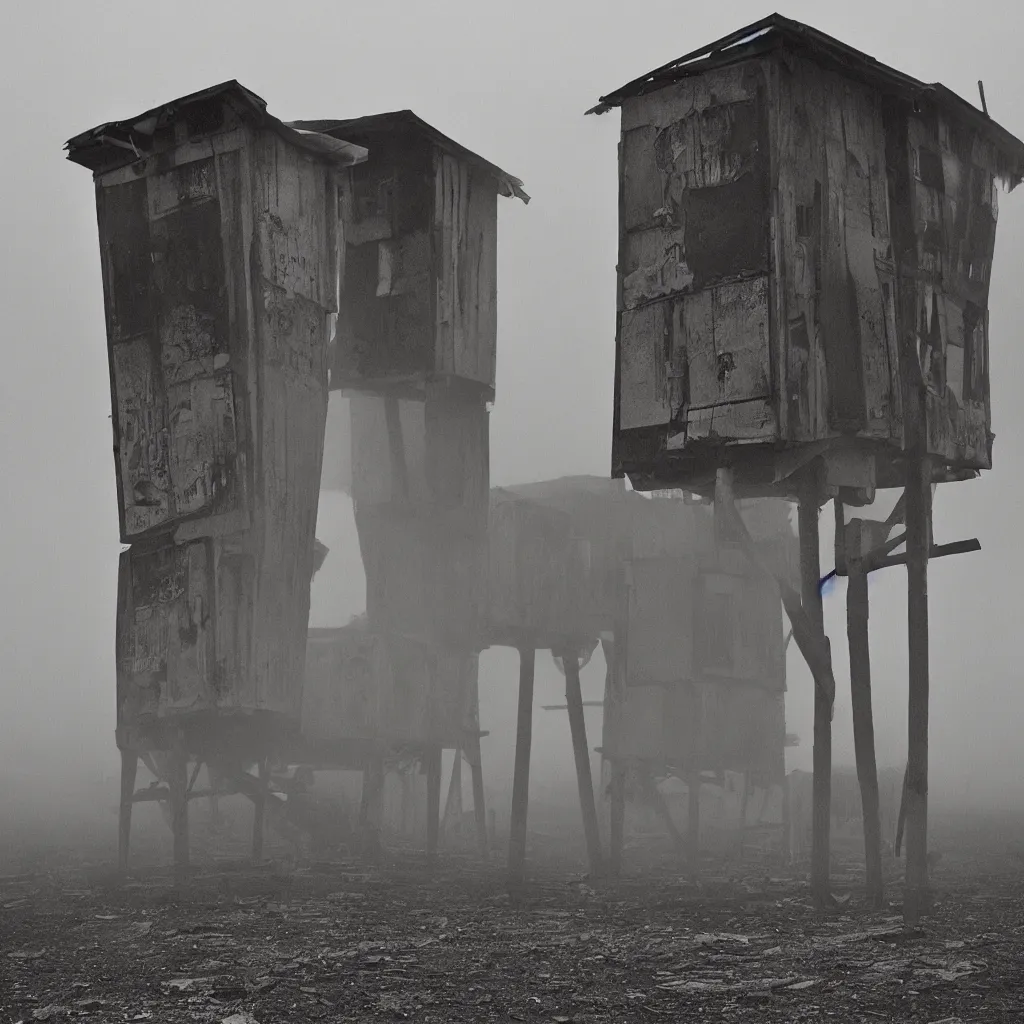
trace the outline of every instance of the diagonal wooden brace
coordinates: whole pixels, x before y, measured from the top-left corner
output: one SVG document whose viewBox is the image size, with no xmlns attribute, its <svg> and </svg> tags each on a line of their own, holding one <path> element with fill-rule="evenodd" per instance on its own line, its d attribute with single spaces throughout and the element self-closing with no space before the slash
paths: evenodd
<svg viewBox="0 0 1024 1024">
<path fill-rule="evenodd" d="M 832 666 L 830 643 L 823 630 L 819 630 L 804 609 L 800 596 L 786 580 L 773 571 L 758 549 L 735 505 L 731 483 L 731 471 L 720 469 L 717 474 L 715 497 L 715 514 L 722 516 L 722 524 L 761 573 L 773 580 L 779 591 L 784 608 L 791 624 L 792 636 L 811 671 L 815 684 L 826 698 L 830 707 L 834 709 L 836 686 Z"/>
</svg>

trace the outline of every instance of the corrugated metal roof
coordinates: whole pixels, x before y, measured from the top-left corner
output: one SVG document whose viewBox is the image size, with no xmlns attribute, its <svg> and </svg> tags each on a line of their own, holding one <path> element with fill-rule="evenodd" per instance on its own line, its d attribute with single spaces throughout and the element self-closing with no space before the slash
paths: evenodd
<svg viewBox="0 0 1024 1024">
<path fill-rule="evenodd" d="M 409 109 L 349 119 L 296 121 L 289 123 L 292 128 L 317 132 L 332 136 L 341 135 L 372 147 L 372 138 L 392 133 L 403 128 L 428 139 L 441 149 L 467 160 L 488 171 L 497 180 L 500 193 L 507 197 L 517 197 L 527 204 L 530 198 L 524 190 L 523 182 L 446 136 Z"/>
<path fill-rule="evenodd" d="M 291 143 L 342 165 L 362 163 L 367 157 L 366 149 L 334 135 L 330 136 L 293 128 L 268 113 L 266 101 L 233 79 L 158 106 L 131 118 L 102 124 L 69 140 L 65 145 L 69 160 L 93 170 L 108 164 L 111 151 L 125 152 L 125 163 L 146 156 L 156 132 L 188 107 L 221 97 L 235 104 L 248 119 L 279 134 Z"/>
<path fill-rule="evenodd" d="M 709 68 L 738 62 L 785 45 L 801 50 L 813 59 L 837 68 L 843 73 L 864 80 L 875 87 L 912 100 L 928 100 L 954 116 L 971 124 L 984 134 L 1011 163 L 1010 176 L 1018 182 L 1024 174 L 1024 144 L 981 111 L 941 84 L 927 84 L 885 65 L 866 54 L 820 31 L 776 13 L 682 56 L 632 81 L 604 96 L 586 114 L 602 114 L 620 105 L 625 99 L 655 91 L 684 78 L 704 72 Z"/>
</svg>

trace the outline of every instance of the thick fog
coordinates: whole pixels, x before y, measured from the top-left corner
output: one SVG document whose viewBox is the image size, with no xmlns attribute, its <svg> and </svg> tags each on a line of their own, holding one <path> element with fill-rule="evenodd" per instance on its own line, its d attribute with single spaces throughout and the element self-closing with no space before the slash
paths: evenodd
<svg viewBox="0 0 1024 1024">
<path fill-rule="evenodd" d="M 491 417 L 491 481 L 497 485 L 608 471 L 611 428 L 616 254 L 618 114 L 582 116 L 601 94 L 678 55 L 770 12 L 763 4 L 690 5 L 664 0 L 497 4 L 470 0 L 396 4 L 183 2 L 160 7 L 110 0 L 103 4 L 39 1 L 5 7 L 2 53 L 4 243 L 0 255 L 5 367 L 0 383 L 4 611 L 0 649 L 0 806 L 66 814 L 79 793 L 106 785 L 111 808 L 116 801 L 114 726 L 114 626 L 118 541 L 105 336 L 93 186 L 87 171 L 64 161 L 61 146 L 75 133 L 233 77 L 256 92 L 281 119 L 343 117 L 407 108 L 525 181 L 532 203 L 500 203 L 497 399 Z M 935 500 L 935 537 L 939 543 L 977 536 L 982 552 L 935 561 L 930 572 L 932 680 L 932 794 L 939 800 L 1024 804 L 1017 735 L 1024 717 L 1018 593 L 1013 585 L 1024 567 L 1018 512 L 1024 493 L 1024 406 L 1016 392 L 1024 373 L 1020 271 L 1024 263 L 1024 194 L 1002 197 L 990 306 L 995 470 L 976 482 L 939 487 Z M 990 113 L 1012 131 L 1024 134 L 1024 66 L 1016 51 L 1012 7 L 989 0 L 971 6 L 866 0 L 856 5 L 792 2 L 785 11 L 925 81 L 941 81 L 974 103 L 983 77 Z M 879 764 L 903 766 L 906 746 L 906 572 L 894 567 L 871 578 L 873 675 Z M 314 585 L 314 624 L 336 624 L 363 610 L 362 573 L 351 511 L 339 497 L 322 506 L 319 538 L 331 548 L 328 573 Z M 510 773 L 517 665 L 513 651 L 492 651 L 481 657 L 481 712 L 488 787 L 503 788 Z M 540 705 L 561 703 L 562 678 L 544 653 L 538 656 L 534 784 L 574 786 L 567 718 Z M 843 581 L 826 591 L 825 614 L 836 667 L 835 762 L 852 763 Z M 801 739 L 787 754 L 789 767 L 810 768 L 812 701 L 810 672 L 790 647 L 786 727 Z M 583 673 L 584 699 L 600 698 L 605 668 L 599 651 Z M 832 510 L 822 513 L 822 569 L 832 566 Z M 591 747 L 600 743 L 600 711 L 588 712 Z"/>
</svg>

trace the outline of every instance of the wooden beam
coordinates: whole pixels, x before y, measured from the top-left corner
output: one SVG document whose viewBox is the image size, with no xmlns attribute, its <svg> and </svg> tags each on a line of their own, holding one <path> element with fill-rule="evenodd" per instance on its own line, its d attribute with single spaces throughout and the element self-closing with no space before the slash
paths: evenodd
<svg viewBox="0 0 1024 1024">
<path fill-rule="evenodd" d="M 973 552 L 981 550 L 981 544 L 976 538 L 942 545 L 932 545 L 926 556 L 927 560 L 953 555 Z M 869 571 L 901 565 L 909 565 L 910 555 L 909 551 L 904 554 L 890 556 L 877 559 L 870 564 Z"/>
<path fill-rule="evenodd" d="M 566 698 L 578 785 L 578 789 L 591 874 L 596 877 L 603 873 L 602 855 L 590 760 L 590 752 L 588 747 L 581 689 L 578 658 L 575 653 L 566 651 L 563 656 L 563 663 L 565 668 Z"/>
<path fill-rule="evenodd" d="M 831 728 L 832 702 L 819 686 L 814 687 L 812 854 L 811 861 L 811 888 L 814 901 L 820 907 L 830 902 L 829 872 L 830 868 L 830 839 L 832 740 Z M 801 605 L 816 636 L 824 637 L 823 614 L 820 587 L 820 549 L 817 494 L 811 480 L 805 484 L 798 510 L 802 594 Z M 794 622 L 794 631 L 799 644 L 799 635 Z"/>
<path fill-rule="evenodd" d="M 482 765 L 481 746 L 477 737 L 473 737 L 468 743 L 467 751 L 471 772 L 474 814 L 478 852 L 482 859 L 487 859 L 489 855 L 489 846 Z"/>
<path fill-rule="evenodd" d="M 884 901 L 878 783 L 873 723 L 869 635 L 869 609 L 868 578 L 863 569 L 863 540 L 862 519 L 853 519 L 845 529 L 846 562 L 849 572 L 847 595 L 847 625 L 850 666 L 852 712 L 856 766 L 861 796 L 866 868 L 866 890 L 869 903 L 880 908 Z"/>
<path fill-rule="evenodd" d="M 517 729 L 509 842 L 508 866 L 509 880 L 512 884 L 519 884 L 523 881 L 525 864 L 530 765 L 532 738 L 532 721 L 536 649 L 531 646 L 519 648 L 520 664 Z"/>
<path fill-rule="evenodd" d="M 569 704 L 564 704 L 562 705 L 543 705 L 542 710 L 549 711 L 568 710 Z M 604 701 L 592 701 L 581 701 L 581 707 L 604 707 Z"/>
<path fill-rule="evenodd" d="M 457 747 L 454 751 L 452 770 L 442 819 L 441 836 L 445 836 L 453 825 L 457 828 L 461 823 L 463 811 L 462 774 L 462 749 Z"/>
<path fill-rule="evenodd" d="M 132 808 L 139 757 L 135 751 L 121 750 L 121 778 L 119 816 L 118 860 L 119 871 L 125 873 L 128 869 Z"/>
<path fill-rule="evenodd" d="M 931 542 L 931 466 L 927 455 L 910 460 L 906 493 L 908 604 L 908 644 L 909 666 L 908 707 L 908 746 L 906 830 L 907 844 L 904 916 L 906 925 L 915 928 L 928 909 L 927 814 L 928 771 L 929 673 L 928 564 Z"/>
</svg>

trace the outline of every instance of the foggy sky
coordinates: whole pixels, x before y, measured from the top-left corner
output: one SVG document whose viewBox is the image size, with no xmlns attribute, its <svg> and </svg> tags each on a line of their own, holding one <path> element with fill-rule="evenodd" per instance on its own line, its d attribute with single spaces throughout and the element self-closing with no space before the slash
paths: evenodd
<svg viewBox="0 0 1024 1024">
<path fill-rule="evenodd" d="M 63 160 L 64 140 L 105 120 L 118 119 L 232 77 L 262 96 L 281 119 L 350 117 L 405 107 L 524 180 L 533 203 L 500 202 L 497 401 L 491 419 L 492 484 L 507 484 L 568 474 L 608 472 L 612 399 L 619 115 L 582 116 L 598 97 L 651 68 L 771 12 L 762 3 L 700 4 L 647 0 L 638 3 L 435 0 L 431 3 L 209 1 L 168 4 L 35 2 L 5 5 L 0 64 L 4 129 L 2 291 L 5 320 L 4 372 L 0 381 L 4 614 L 0 623 L 0 778 L 14 790 L 34 771 L 46 779 L 108 772 L 114 762 L 114 623 L 118 538 L 102 296 L 93 186 L 88 172 Z M 1024 189 L 1002 199 L 990 303 L 995 469 L 981 481 L 939 488 L 934 505 L 937 542 L 979 537 L 983 551 L 932 563 L 932 792 L 980 796 L 993 772 L 1024 801 L 1017 745 L 1024 714 L 1017 582 L 1024 559 L 1019 527 L 1024 405 L 1014 388 L 1024 377 L 1019 331 L 1024 296 L 1015 279 L 1024 263 Z M 984 78 L 990 113 L 1011 131 L 1024 136 L 1024 65 L 1014 47 L 1011 7 L 994 1 L 970 4 L 861 1 L 855 4 L 791 2 L 781 13 L 807 22 L 922 80 L 942 82 L 977 104 L 977 78 Z M 872 580 L 872 646 L 880 764 L 904 763 L 906 720 L 905 572 L 891 568 Z M 835 717 L 837 763 L 852 759 L 843 583 L 825 599 L 839 687 Z M 812 699 L 809 672 L 791 651 L 787 728 L 802 737 L 789 766 L 809 767 Z M 822 514 L 823 568 L 831 568 L 831 511 Z M 604 673 L 595 660 L 591 693 L 597 696 Z M 514 686 L 514 660 L 499 663 Z"/>
</svg>

